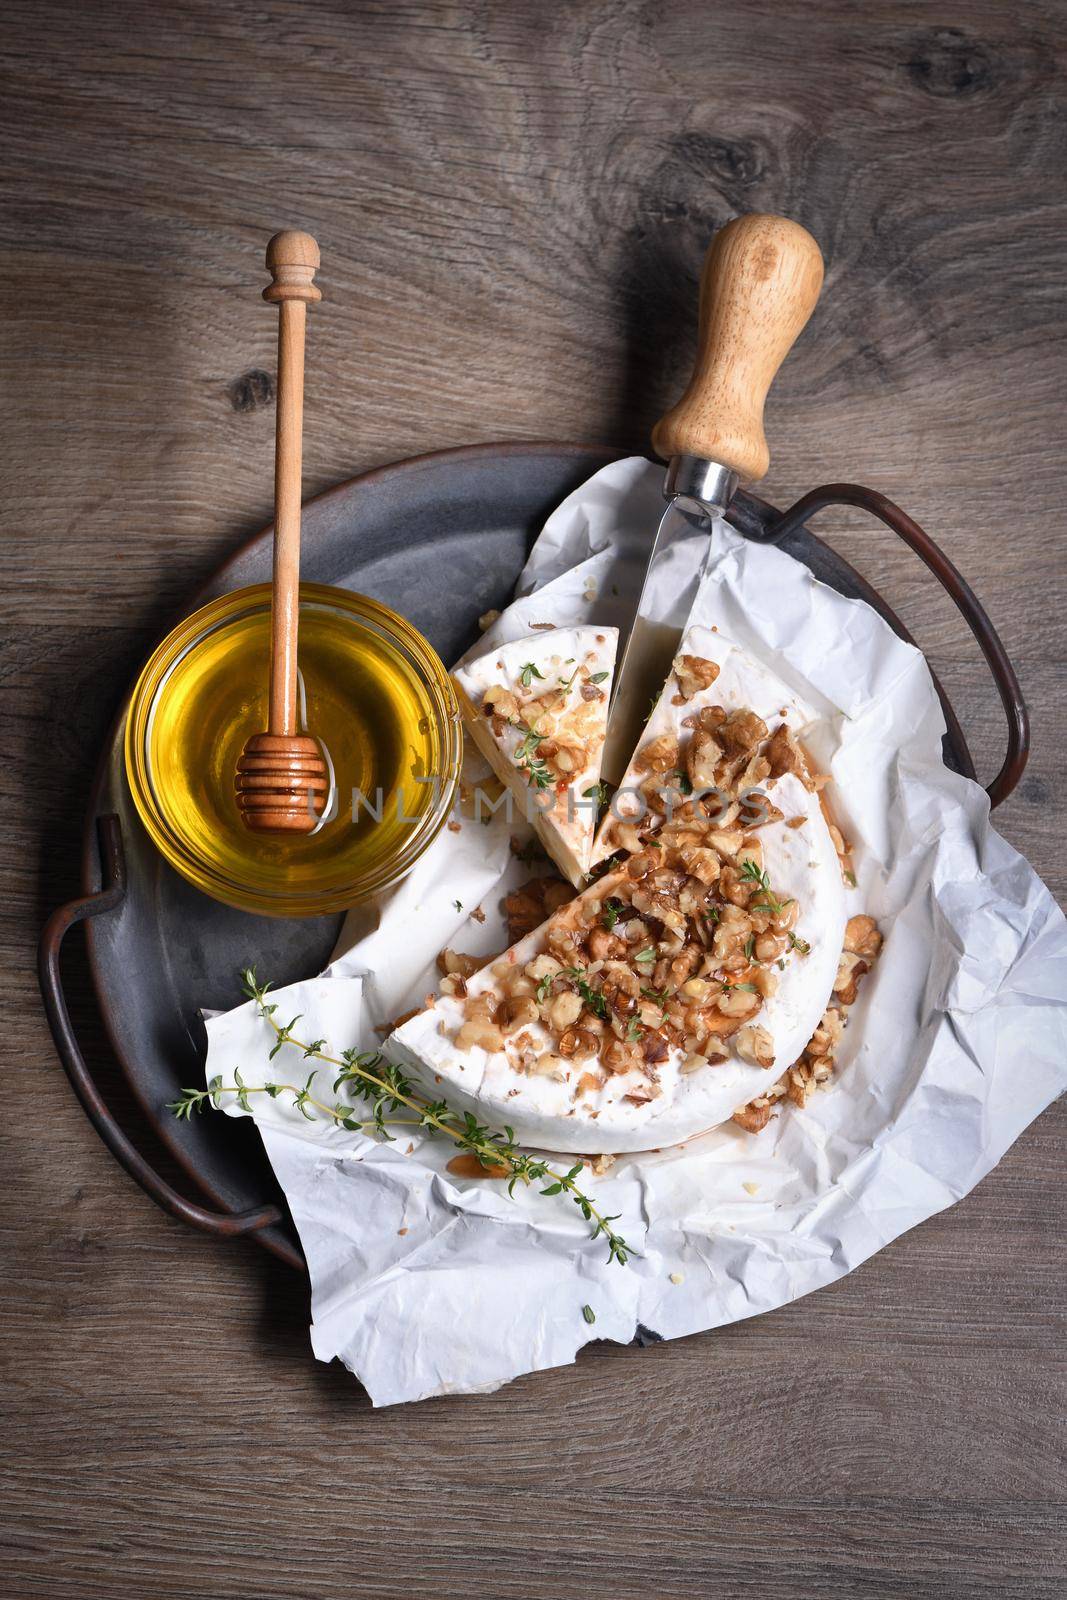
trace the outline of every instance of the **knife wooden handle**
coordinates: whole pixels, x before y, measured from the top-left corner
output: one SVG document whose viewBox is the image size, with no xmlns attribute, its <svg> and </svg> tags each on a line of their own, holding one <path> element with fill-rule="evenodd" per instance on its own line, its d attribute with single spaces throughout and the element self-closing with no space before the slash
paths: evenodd
<svg viewBox="0 0 1067 1600">
<path fill-rule="evenodd" d="M 706 256 L 701 279 L 698 351 L 693 374 L 682 398 L 658 423 L 652 433 L 653 449 L 664 458 L 688 454 L 726 466 L 747 483 L 764 477 L 770 461 L 763 425 L 764 402 L 774 376 L 814 309 L 823 281 L 823 259 L 815 239 L 797 223 L 773 214 L 748 214 L 730 222 L 716 234 Z"/>
</svg>

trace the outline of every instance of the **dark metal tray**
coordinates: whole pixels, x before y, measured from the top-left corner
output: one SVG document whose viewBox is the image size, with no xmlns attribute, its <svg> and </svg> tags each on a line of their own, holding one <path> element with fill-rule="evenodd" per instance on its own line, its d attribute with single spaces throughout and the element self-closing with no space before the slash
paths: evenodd
<svg viewBox="0 0 1067 1600">
<path fill-rule="evenodd" d="M 252 1126 L 210 1116 L 179 1124 L 165 1108 L 179 1086 L 200 1082 L 205 1039 L 199 1008 L 228 1008 L 239 1001 L 236 971 L 252 958 L 277 986 L 316 973 L 327 961 L 341 922 L 336 918 L 290 921 L 258 918 L 229 909 L 199 894 L 164 863 L 139 822 L 126 784 L 122 745 L 123 709 L 102 754 L 84 827 L 82 896 L 54 913 L 41 936 L 40 973 L 46 1008 L 61 1060 L 85 1109 L 112 1152 L 147 1192 L 174 1214 L 220 1236 L 248 1233 L 289 1263 L 302 1270 L 300 1244 Z M 358 589 L 409 616 L 448 662 L 472 639 L 479 614 L 507 603 L 533 537 L 555 505 L 593 472 L 624 452 L 547 443 L 476 446 L 423 456 L 362 475 L 320 496 L 304 508 L 302 573 L 308 580 Z M 904 639 L 906 628 L 859 574 L 808 530 L 805 520 L 832 503 L 860 506 L 894 529 L 938 577 L 966 617 L 991 668 L 1008 720 L 1008 754 L 988 792 L 996 806 L 1020 778 L 1028 751 L 1027 717 L 1015 675 L 988 618 L 956 569 L 913 521 L 875 491 L 840 483 L 814 491 L 783 515 L 753 496 L 739 495 L 729 518 L 748 538 L 776 541 L 839 592 L 868 601 Z M 111 1043 L 146 1117 L 211 1207 L 189 1201 L 162 1178 L 133 1146 L 109 1112 L 81 1055 L 69 1018 L 59 974 L 59 951 L 67 929 L 85 920 L 93 980 Z M 227 591 L 270 579 L 272 530 L 267 529 L 242 548 L 189 603 L 188 611 Z M 956 717 L 938 685 L 946 717 L 945 758 L 954 769 L 973 778 L 973 765 Z"/>
</svg>

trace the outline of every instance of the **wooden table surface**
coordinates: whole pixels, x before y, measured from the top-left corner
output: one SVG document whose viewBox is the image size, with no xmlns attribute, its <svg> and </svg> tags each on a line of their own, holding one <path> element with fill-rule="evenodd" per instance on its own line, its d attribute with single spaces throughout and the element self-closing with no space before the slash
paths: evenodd
<svg viewBox="0 0 1067 1600">
<path fill-rule="evenodd" d="M 570 1369 L 524 1378 L 496 1395 L 373 1412 L 354 1379 L 311 1359 L 304 1286 L 252 1245 L 221 1246 L 170 1221 L 120 1172 L 90 1129 L 55 1062 L 31 964 L 41 918 L 77 885 L 79 832 L 94 758 L 126 683 L 169 616 L 241 539 L 269 520 L 272 493 L 274 319 L 259 302 L 263 244 L 278 226 L 306 227 L 321 239 L 326 307 L 315 317 L 308 375 L 306 492 L 420 450 L 497 438 L 589 440 L 638 447 L 682 380 L 694 330 L 696 272 L 712 230 L 739 210 L 781 209 L 815 232 L 829 261 L 823 301 L 770 400 L 771 496 L 780 505 L 818 482 L 846 477 L 882 488 L 927 526 L 978 589 L 1014 658 L 1033 713 L 1033 760 L 997 824 L 1063 897 L 1063 728 L 1067 699 L 1062 539 L 1067 16 L 1056 0 L 958 0 L 954 7 L 844 0 L 573 0 L 566 4 L 204 0 L 6 0 L 0 231 L 6 289 L 2 746 L 5 778 L 3 1233 L 8 1279 L 0 1321 L 5 1374 L 0 1592 L 18 1598 L 427 1596 L 650 1597 L 1061 1596 L 1067 1583 L 1063 1534 L 1064 1109 L 1047 1112 L 976 1192 L 820 1294 L 755 1321 L 645 1351 L 594 1346 Z M 899 607 L 945 680 L 987 778 L 998 766 L 1005 730 L 986 672 L 962 624 L 906 551 L 857 516 L 827 517 L 820 528 Z M 76 950 L 67 964 L 92 1062 L 130 1128 L 141 1128 L 114 1075 Z"/>
</svg>

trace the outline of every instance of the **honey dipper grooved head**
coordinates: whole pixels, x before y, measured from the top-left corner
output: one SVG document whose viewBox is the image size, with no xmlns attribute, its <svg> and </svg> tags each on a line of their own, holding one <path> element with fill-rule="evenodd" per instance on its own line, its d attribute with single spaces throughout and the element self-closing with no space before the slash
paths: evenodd
<svg viewBox="0 0 1067 1600">
<path fill-rule="evenodd" d="M 329 787 L 327 768 L 318 742 L 309 736 L 262 733 L 250 738 L 238 762 L 235 783 L 238 807 L 246 826 L 253 831 L 286 833 L 313 831 L 325 806 Z"/>
</svg>

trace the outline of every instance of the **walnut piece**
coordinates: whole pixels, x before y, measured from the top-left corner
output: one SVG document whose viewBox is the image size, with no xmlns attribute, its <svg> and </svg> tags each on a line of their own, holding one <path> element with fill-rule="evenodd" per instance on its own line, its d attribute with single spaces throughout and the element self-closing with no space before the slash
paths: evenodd
<svg viewBox="0 0 1067 1600">
<path fill-rule="evenodd" d="M 678 768 L 680 758 L 678 741 L 672 733 L 665 733 L 652 740 L 639 751 L 634 760 L 634 766 L 639 772 L 664 773 Z"/>
<path fill-rule="evenodd" d="M 734 1115 L 733 1120 L 748 1131 L 757 1132 L 768 1122 L 774 1100 L 785 1098 L 802 1108 L 813 1092 L 828 1083 L 834 1071 L 834 1054 L 843 1035 L 845 1020 L 844 1010 L 856 1000 L 858 980 L 869 970 L 882 941 L 873 917 L 860 915 L 850 919 L 834 984 L 834 1003 L 828 1008 L 800 1057 L 765 1096 L 757 1098 Z"/>
<path fill-rule="evenodd" d="M 549 876 L 530 879 L 504 898 L 503 907 L 507 920 L 509 942 L 513 944 L 538 927 L 560 906 L 574 897 L 574 888 L 559 877 Z"/>
<path fill-rule="evenodd" d="M 868 915 L 860 914 L 850 918 L 846 926 L 844 944 L 844 951 L 864 956 L 874 957 L 880 952 L 882 937 L 873 918 Z"/>
<path fill-rule="evenodd" d="M 768 737 L 767 725 L 759 716 L 750 710 L 740 709 L 729 714 L 718 730 L 718 736 L 725 750 L 731 754 L 748 753 Z"/>
<path fill-rule="evenodd" d="M 747 1132 L 755 1133 L 761 1131 L 768 1123 L 772 1114 L 772 1102 L 762 1098 L 758 1101 L 754 1101 L 734 1113 L 731 1120 Z"/>
<path fill-rule="evenodd" d="M 857 987 L 859 979 L 869 970 L 869 964 L 860 956 L 844 949 L 841 955 L 832 990 L 842 1005 L 850 1005 L 854 1003 L 858 992 Z"/>
<path fill-rule="evenodd" d="M 690 739 L 686 752 L 686 771 L 693 788 L 701 791 L 715 786 L 718 765 L 722 758 L 722 748 L 715 736 L 709 732 L 697 730 Z"/>
<path fill-rule="evenodd" d="M 767 1029 L 759 1025 L 748 1025 L 740 1030 L 737 1036 L 736 1046 L 738 1055 L 744 1060 L 765 1069 L 773 1065 L 775 1052 L 773 1039 Z"/>
<path fill-rule="evenodd" d="M 781 723 L 763 750 L 770 767 L 769 776 L 776 778 L 790 772 L 797 777 L 807 791 L 813 792 L 814 786 L 802 749 L 787 724 Z"/>
<path fill-rule="evenodd" d="M 437 955 L 436 963 L 439 971 L 444 975 L 454 975 L 464 978 L 470 977 L 484 965 L 484 958 L 479 958 L 446 948 Z"/>
<path fill-rule="evenodd" d="M 518 717 L 520 708 L 517 697 L 503 685 L 489 685 L 483 697 L 482 708 L 485 715 L 496 715 L 508 720 Z"/>
<path fill-rule="evenodd" d="M 504 1039 L 499 1027 L 484 1017 L 474 1016 L 467 1019 L 461 1026 L 456 1034 L 455 1045 L 458 1050 L 467 1050 L 477 1046 L 491 1053 L 502 1050 L 504 1046 Z"/>
<path fill-rule="evenodd" d="M 719 665 L 707 659 L 688 654 L 681 654 L 674 660 L 674 670 L 682 700 L 687 702 L 699 692 L 708 688 L 716 681 L 720 671 Z"/>
</svg>

